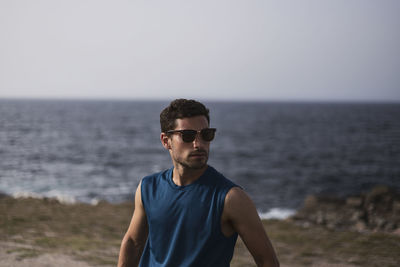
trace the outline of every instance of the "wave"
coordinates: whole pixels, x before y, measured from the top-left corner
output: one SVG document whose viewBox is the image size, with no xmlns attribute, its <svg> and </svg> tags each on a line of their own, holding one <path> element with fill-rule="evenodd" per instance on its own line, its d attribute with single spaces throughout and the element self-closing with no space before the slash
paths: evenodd
<svg viewBox="0 0 400 267">
<path fill-rule="evenodd" d="M 28 198 L 43 199 L 47 198 L 54 199 L 63 204 L 76 204 L 78 201 L 74 197 L 67 195 L 54 191 L 50 191 L 45 194 L 40 194 L 32 192 L 22 191 L 18 192 L 12 193 L 12 197 L 17 198 Z"/>
<path fill-rule="evenodd" d="M 24 191 L 18 191 L 11 194 L 12 198 L 25 198 L 46 199 L 54 199 L 63 204 L 71 205 L 81 202 L 76 198 L 70 195 L 64 194 L 56 190 L 52 190 L 45 193 L 39 194 L 39 193 Z M 261 219 L 275 219 L 282 220 L 286 219 L 295 214 L 296 211 L 292 209 L 282 208 L 273 208 L 266 212 L 257 211 Z M 96 205 L 101 201 L 97 198 L 91 198 L 90 201 L 84 201 L 84 202 L 92 205 Z"/>
<path fill-rule="evenodd" d="M 258 212 L 261 219 L 275 219 L 282 220 L 286 219 L 295 214 L 296 211 L 291 209 L 281 208 L 273 208 L 266 212 Z"/>
</svg>

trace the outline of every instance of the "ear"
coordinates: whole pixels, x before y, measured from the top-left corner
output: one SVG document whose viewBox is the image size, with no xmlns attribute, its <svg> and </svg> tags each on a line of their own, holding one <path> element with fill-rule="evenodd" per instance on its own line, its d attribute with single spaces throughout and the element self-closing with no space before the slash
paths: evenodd
<svg viewBox="0 0 400 267">
<path fill-rule="evenodd" d="M 162 132 L 160 136 L 160 139 L 162 144 L 164 148 L 169 150 L 171 147 L 169 143 L 169 139 L 168 135 Z"/>
</svg>

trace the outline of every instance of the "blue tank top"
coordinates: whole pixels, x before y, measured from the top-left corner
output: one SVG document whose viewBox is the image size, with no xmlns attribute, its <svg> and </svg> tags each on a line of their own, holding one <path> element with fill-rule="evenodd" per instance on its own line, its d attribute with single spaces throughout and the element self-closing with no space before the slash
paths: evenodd
<svg viewBox="0 0 400 267">
<path fill-rule="evenodd" d="M 236 185 L 227 179 L 213 168 L 209 166 L 203 175 L 193 183 L 186 186 L 177 186 L 172 179 L 173 168 L 144 178 L 141 184 L 141 193 L 143 205 L 146 213 L 149 229 L 149 235 L 140 262 L 139 266 L 146 267 L 161 266 L 182 267 L 186 266 L 217 267 L 230 266 L 234 248 L 237 238 L 237 233 L 225 238 L 221 230 L 221 217 L 227 192 Z"/>
</svg>

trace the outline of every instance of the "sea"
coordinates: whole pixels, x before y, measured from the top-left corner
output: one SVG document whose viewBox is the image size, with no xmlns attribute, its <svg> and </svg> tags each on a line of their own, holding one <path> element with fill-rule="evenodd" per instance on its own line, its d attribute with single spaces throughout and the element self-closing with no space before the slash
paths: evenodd
<svg viewBox="0 0 400 267">
<path fill-rule="evenodd" d="M 396 190 L 400 190 L 400 103 L 268 102 L 253 102 L 203 101 L 210 110 L 211 126 L 217 128 L 216 136 L 211 145 L 209 164 L 243 188 L 253 200 L 262 218 L 285 218 L 301 207 L 306 196 L 312 194 L 346 196 L 366 192 L 376 185 L 388 185 Z M 159 113 L 170 101 L 55 100 L 0 99 L 0 192 L 16 197 L 45 197 L 56 198 L 65 203 L 81 202 L 95 204 L 102 200 L 117 203 L 133 200 L 136 187 L 143 177 L 172 167 L 169 153 L 161 146 L 160 139 Z"/>
</svg>

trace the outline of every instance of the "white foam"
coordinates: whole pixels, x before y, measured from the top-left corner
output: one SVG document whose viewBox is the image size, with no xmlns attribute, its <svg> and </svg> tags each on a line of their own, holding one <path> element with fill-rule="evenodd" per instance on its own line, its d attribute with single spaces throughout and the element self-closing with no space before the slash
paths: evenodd
<svg viewBox="0 0 400 267">
<path fill-rule="evenodd" d="M 44 195 L 47 197 L 57 199 L 60 203 L 67 204 L 74 204 L 78 201 L 73 196 L 66 194 L 64 194 L 57 190 L 51 190 Z"/>
<path fill-rule="evenodd" d="M 42 195 L 32 192 L 20 191 L 19 192 L 15 192 L 11 195 L 15 198 L 29 198 L 42 199 L 43 197 Z"/>
<path fill-rule="evenodd" d="M 96 198 L 92 198 L 94 199 L 91 199 L 90 204 L 94 206 L 98 205 L 100 202 L 100 200 Z"/>
<path fill-rule="evenodd" d="M 261 219 L 277 219 L 282 220 L 286 219 L 295 214 L 295 210 L 290 209 L 278 208 L 273 208 L 266 212 L 259 212 L 259 215 Z"/>
<path fill-rule="evenodd" d="M 61 203 L 64 204 L 74 204 L 77 202 L 75 198 L 74 197 L 62 194 L 59 194 L 53 191 L 51 191 L 44 195 L 32 192 L 23 191 L 19 191 L 14 193 L 11 195 L 15 198 L 33 198 L 37 199 L 50 198 L 55 199 Z"/>
</svg>

